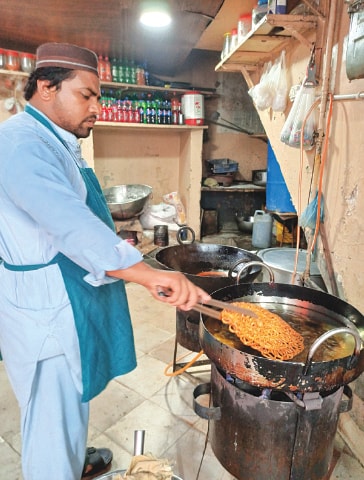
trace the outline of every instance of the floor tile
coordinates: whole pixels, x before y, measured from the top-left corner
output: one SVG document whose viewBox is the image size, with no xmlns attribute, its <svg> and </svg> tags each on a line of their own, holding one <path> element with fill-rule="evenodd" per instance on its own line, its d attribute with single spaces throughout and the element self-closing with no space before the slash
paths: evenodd
<svg viewBox="0 0 364 480">
<path fill-rule="evenodd" d="M 114 455 L 113 470 L 124 469 L 128 467 L 133 454 L 134 442 L 134 431 L 140 429 L 145 430 L 145 452 L 149 451 L 158 457 L 166 458 L 174 464 L 174 473 L 184 480 L 234 480 L 233 476 L 222 467 L 213 452 L 210 443 L 206 441 L 208 430 L 208 421 L 196 415 L 193 404 L 195 387 L 210 381 L 210 365 L 195 365 L 179 375 L 173 374 L 173 368 L 166 369 L 173 360 L 175 341 L 175 309 L 154 300 L 144 288 L 138 285 L 126 284 L 135 334 L 138 364 L 135 370 L 110 382 L 108 387 L 90 404 L 89 446 L 112 448 Z M 19 416 L 17 404 L 7 379 L 3 364 L 0 361 L 0 480 L 21 480 Z M 330 480 L 364 480 L 364 469 L 339 441 L 339 435 L 337 445 L 340 455 L 331 476 Z M 197 354 L 177 345 L 177 356 L 179 365 L 189 361 Z M 202 396 L 195 400 L 206 406 L 209 396 Z M 180 360 L 185 353 L 189 355 Z"/>
</svg>

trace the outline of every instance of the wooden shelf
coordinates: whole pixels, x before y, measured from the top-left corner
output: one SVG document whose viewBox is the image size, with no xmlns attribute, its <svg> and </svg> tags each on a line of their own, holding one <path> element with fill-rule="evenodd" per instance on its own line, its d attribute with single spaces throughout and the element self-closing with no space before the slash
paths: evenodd
<svg viewBox="0 0 364 480">
<path fill-rule="evenodd" d="M 241 72 L 242 67 L 246 67 L 249 70 L 254 70 L 260 67 L 266 62 L 270 60 L 289 44 L 293 36 L 308 47 L 312 49 L 312 45 L 304 35 L 308 31 L 317 27 L 318 17 L 313 15 L 278 15 L 268 14 L 248 33 L 232 52 L 215 67 L 215 71 L 223 71 L 232 72 L 237 71 Z"/>
<path fill-rule="evenodd" d="M 154 92 L 161 92 L 172 95 L 175 93 L 183 94 L 187 92 L 193 91 L 197 91 L 206 96 L 212 96 L 216 94 L 214 89 L 202 89 L 194 87 L 183 89 L 179 88 L 167 87 L 161 87 L 146 85 L 142 85 L 130 84 L 114 82 L 107 82 L 101 81 L 101 88 L 108 88 L 112 89 L 125 91 Z M 4 69 L 0 69 L 0 76 L 4 76 L 9 77 L 12 79 L 21 78 L 25 78 L 29 76 L 29 73 L 24 72 L 20 71 L 12 71 Z"/>
<path fill-rule="evenodd" d="M 154 124 L 136 123 L 116 122 L 112 122 L 98 121 L 95 125 L 95 129 L 109 129 L 113 128 L 118 129 L 150 129 L 163 130 L 174 131 L 172 130 L 178 131 L 197 130 L 206 129 L 209 127 L 206 125 L 194 126 L 183 124 L 185 125 L 172 125 Z"/>
<path fill-rule="evenodd" d="M 205 96 L 211 96 L 216 95 L 214 89 L 204 89 L 193 87 L 183 89 L 181 88 L 175 88 L 170 86 L 162 87 L 147 85 L 128 84 L 124 83 L 114 82 L 109 82 L 101 81 L 101 88 L 109 88 L 119 90 L 126 91 L 153 92 L 161 92 L 172 95 L 175 93 L 183 94 L 187 92 L 193 91 L 197 91 Z"/>
<path fill-rule="evenodd" d="M 21 77 L 28 77 L 29 75 L 28 73 L 21 71 L 13 71 L 4 69 L 0 69 L 0 75 L 4 75 L 12 78 Z"/>
</svg>

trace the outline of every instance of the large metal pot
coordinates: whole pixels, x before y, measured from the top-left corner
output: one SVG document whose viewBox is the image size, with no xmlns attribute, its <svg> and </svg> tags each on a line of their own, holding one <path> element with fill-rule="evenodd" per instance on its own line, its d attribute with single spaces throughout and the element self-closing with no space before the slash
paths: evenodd
<svg viewBox="0 0 364 480">
<path fill-rule="evenodd" d="M 305 337 L 305 351 L 290 361 L 281 361 L 264 358 L 255 350 L 250 349 L 242 344 L 238 347 L 229 345 L 223 340 L 216 338 L 220 323 L 217 319 L 214 327 L 210 317 L 203 315 L 200 324 L 200 345 L 211 361 L 228 373 L 254 386 L 293 392 L 329 391 L 339 386 L 347 384 L 357 378 L 364 371 L 364 350 L 362 344 L 364 333 L 364 317 L 358 310 L 337 297 L 312 289 L 293 285 L 269 283 L 258 283 L 254 284 L 243 284 L 225 287 L 212 293 L 213 298 L 227 302 L 240 301 L 255 303 L 281 316 L 287 321 L 294 320 L 295 328 Z M 329 339 L 333 341 L 333 333 L 345 347 L 342 358 L 322 356 L 324 343 Z M 315 340 L 304 333 L 308 330 L 317 334 L 320 340 Z"/>
<path fill-rule="evenodd" d="M 191 282 L 210 293 L 220 288 L 237 283 L 237 278 L 235 270 L 240 271 L 244 265 L 253 261 L 262 263 L 258 256 L 248 251 L 235 247 L 216 244 L 190 243 L 167 247 L 158 252 L 155 257 L 161 267 L 182 272 L 188 277 Z M 177 343 L 189 350 L 197 352 L 201 350 L 199 335 L 199 327 L 200 315 L 194 311 L 184 312 L 176 310 L 176 339 Z M 261 268 L 258 264 L 242 271 L 239 282 L 251 282 L 259 275 Z M 205 275 L 200 276 L 201 272 Z"/>
</svg>

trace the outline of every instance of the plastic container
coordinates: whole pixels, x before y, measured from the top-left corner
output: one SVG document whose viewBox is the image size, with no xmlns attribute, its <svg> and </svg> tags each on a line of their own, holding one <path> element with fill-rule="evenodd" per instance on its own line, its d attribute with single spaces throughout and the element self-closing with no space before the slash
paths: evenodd
<svg viewBox="0 0 364 480">
<path fill-rule="evenodd" d="M 199 92 L 195 91 L 191 91 L 183 95 L 181 105 L 185 124 L 190 125 L 199 126 L 204 124 L 204 97 Z"/>
<path fill-rule="evenodd" d="M 252 25 L 252 15 L 251 13 L 249 14 L 245 14 L 241 15 L 239 19 L 237 28 L 238 32 L 238 43 L 240 43 L 245 36 L 250 32 Z"/>
<path fill-rule="evenodd" d="M 263 17 L 265 17 L 268 11 L 268 3 L 261 4 L 257 3 L 259 4 L 252 10 L 252 26 L 254 27 L 261 21 Z"/>
<path fill-rule="evenodd" d="M 268 248 L 271 246 L 272 232 L 272 227 L 273 221 L 271 215 L 261 210 L 256 210 L 254 215 L 254 219 L 252 237 L 252 246 L 256 248 Z"/>
<path fill-rule="evenodd" d="M 20 63 L 19 52 L 11 50 L 6 50 L 5 53 L 5 69 L 13 71 L 19 71 L 20 69 Z"/>
<path fill-rule="evenodd" d="M 291 197 L 283 176 L 279 165 L 270 143 L 268 142 L 267 174 L 266 193 L 266 209 L 273 212 L 288 213 L 296 213 L 296 210 L 292 202 Z"/>
<path fill-rule="evenodd" d="M 231 34 L 230 49 L 229 51 L 231 52 L 235 50 L 238 44 L 238 33 L 237 28 L 233 28 L 235 29 L 232 29 Z"/>
<path fill-rule="evenodd" d="M 207 162 L 209 166 L 211 172 L 215 174 L 223 174 L 231 172 L 235 172 L 238 171 L 239 163 L 235 161 L 233 161 L 227 158 L 226 158 L 221 159 L 209 160 Z"/>
</svg>

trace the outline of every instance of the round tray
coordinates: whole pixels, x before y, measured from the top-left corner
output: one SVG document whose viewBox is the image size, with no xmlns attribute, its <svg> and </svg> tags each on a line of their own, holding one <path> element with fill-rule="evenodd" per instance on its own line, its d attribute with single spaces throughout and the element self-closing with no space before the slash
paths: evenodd
<svg viewBox="0 0 364 480">
<path fill-rule="evenodd" d="M 107 473 L 95 478 L 94 480 L 117 480 L 113 477 L 116 476 L 117 474 L 121 474 L 124 475 L 126 471 L 125 469 L 123 470 L 117 470 L 110 472 Z M 175 475 L 173 475 L 172 478 L 172 480 L 182 480 L 181 478 Z"/>
</svg>

